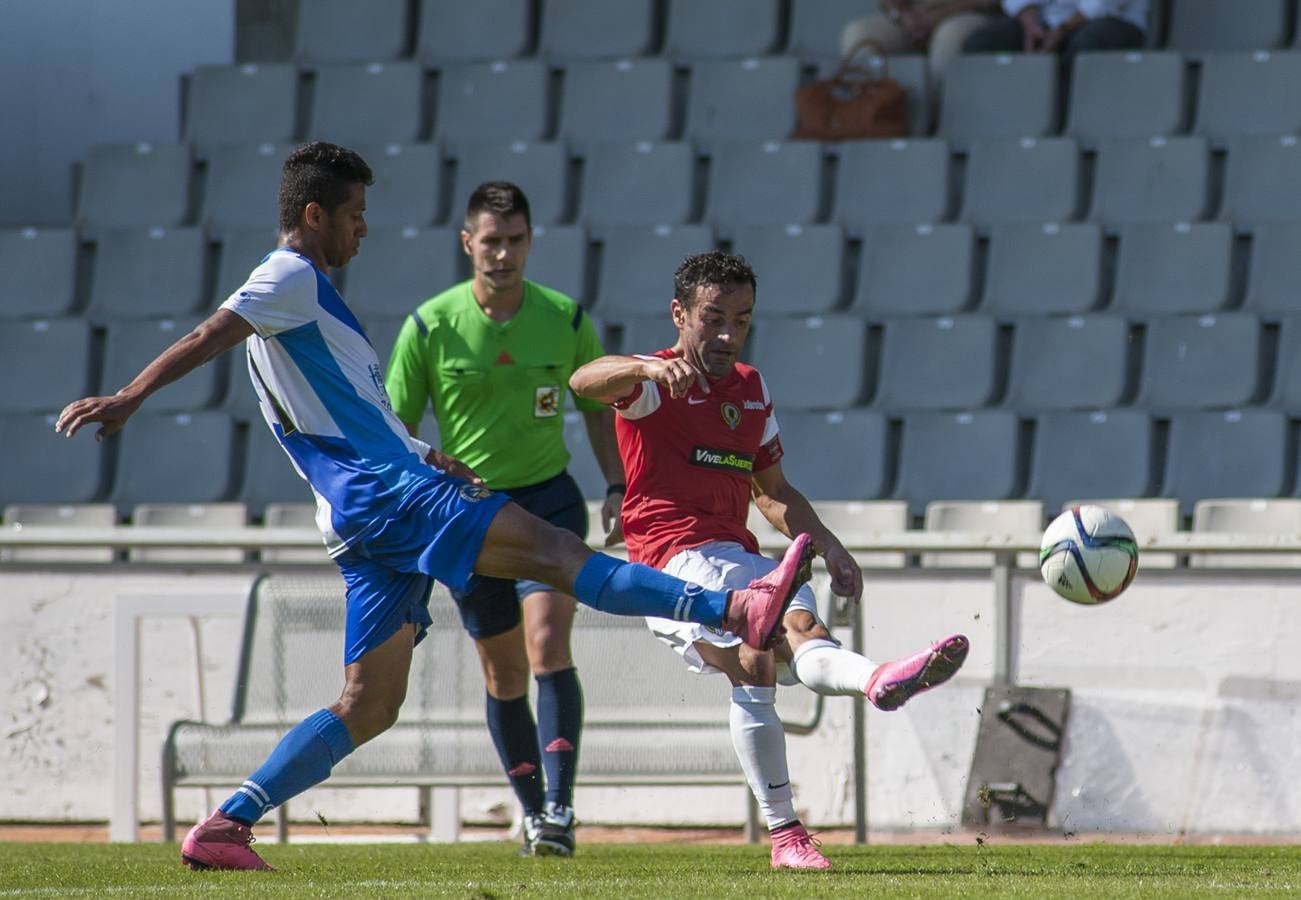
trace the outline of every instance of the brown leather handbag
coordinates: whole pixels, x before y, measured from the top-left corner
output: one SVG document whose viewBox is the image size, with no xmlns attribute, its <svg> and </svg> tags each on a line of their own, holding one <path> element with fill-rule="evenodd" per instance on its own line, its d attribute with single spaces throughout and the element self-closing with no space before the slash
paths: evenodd
<svg viewBox="0 0 1301 900">
<path fill-rule="evenodd" d="M 797 88 L 794 95 L 798 123 L 790 136 L 794 139 L 828 141 L 859 139 L 905 137 L 908 133 L 907 89 L 899 82 L 889 77 L 884 54 L 874 44 L 865 41 L 853 48 L 833 74 Z M 857 62 L 859 53 L 866 49 L 878 49 L 873 62 L 869 65 Z"/>
</svg>

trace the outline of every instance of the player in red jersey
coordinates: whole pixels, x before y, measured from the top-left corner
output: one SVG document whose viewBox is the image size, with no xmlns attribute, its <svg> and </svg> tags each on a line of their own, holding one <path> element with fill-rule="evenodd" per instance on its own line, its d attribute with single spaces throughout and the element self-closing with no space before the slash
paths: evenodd
<svg viewBox="0 0 1301 900">
<path fill-rule="evenodd" d="M 671 314 L 680 334 L 675 346 L 644 356 L 604 356 L 575 370 L 569 384 L 578 395 L 610 404 L 618 411 L 616 429 L 628 487 L 621 516 L 630 559 L 715 587 L 742 584 L 778 564 L 762 554 L 745 524 L 751 495 L 764 516 L 788 537 L 807 532 L 824 560 L 836 594 L 857 598 L 862 592 L 861 568 L 821 521 L 807 499 L 783 477 L 779 428 L 767 387 L 757 369 L 738 361 L 754 312 L 756 279 L 743 258 L 716 251 L 688 257 L 676 272 Z M 965 661 L 968 638 L 955 634 L 909 657 L 880 665 L 842 648 L 818 618 L 812 589 L 803 587 L 782 619 L 788 635 L 773 651 L 749 649 L 731 632 L 649 617 L 650 630 L 680 653 L 693 672 L 725 672 L 733 686 L 730 720 L 734 747 L 771 832 L 773 868 L 828 868 L 831 864 L 817 849 L 795 813 L 782 726 L 774 705 L 779 663 L 793 676 L 782 683 L 802 683 L 822 695 L 864 695 L 881 710 L 895 710 L 913 695 L 947 681 Z"/>
</svg>

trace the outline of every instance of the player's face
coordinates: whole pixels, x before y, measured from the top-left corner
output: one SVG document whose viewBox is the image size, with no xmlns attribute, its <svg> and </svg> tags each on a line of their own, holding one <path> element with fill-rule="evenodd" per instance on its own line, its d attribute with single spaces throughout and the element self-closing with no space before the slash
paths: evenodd
<svg viewBox="0 0 1301 900">
<path fill-rule="evenodd" d="M 463 250 L 471 258 L 475 278 L 498 291 L 519 287 L 523 280 L 525 264 L 531 248 L 532 232 L 523 214 L 518 213 L 506 216 L 499 216 L 489 212 L 481 212 L 462 232 Z"/>
<path fill-rule="evenodd" d="M 366 202 L 364 185 L 359 183 L 351 186 L 348 199 L 331 213 L 323 217 L 322 239 L 325 258 L 331 268 L 343 266 L 358 253 L 361 241 L 367 234 L 368 229 L 364 217 Z"/>
<path fill-rule="evenodd" d="M 694 300 L 688 308 L 675 298 L 672 304 L 673 317 L 680 333 L 679 341 L 686 359 L 711 377 L 720 378 L 730 374 L 737 360 L 749 332 L 755 299 L 753 290 L 748 284 L 740 285 L 704 285 L 696 287 Z"/>
</svg>

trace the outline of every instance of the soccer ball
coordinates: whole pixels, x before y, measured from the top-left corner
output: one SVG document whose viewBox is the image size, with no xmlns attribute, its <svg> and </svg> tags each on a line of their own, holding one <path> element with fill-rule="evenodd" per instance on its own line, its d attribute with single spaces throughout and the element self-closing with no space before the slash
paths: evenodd
<svg viewBox="0 0 1301 900">
<path fill-rule="evenodd" d="M 1040 571 L 1045 582 L 1060 596 L 1075 603 L 1093 605 L 1114 599 L 1128 587 L 1136 574 L 1138 557 L 1136 542 L 1132 530 L 1122 518 L 1099 506 L 1084 505 L 1071 508 L 1056 518 L 1045 531 L 1040 549 Z"/>
</svg>

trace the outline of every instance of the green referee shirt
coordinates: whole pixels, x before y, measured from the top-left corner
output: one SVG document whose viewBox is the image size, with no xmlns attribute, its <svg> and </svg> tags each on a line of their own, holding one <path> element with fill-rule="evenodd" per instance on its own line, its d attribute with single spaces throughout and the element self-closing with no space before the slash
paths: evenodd
<svg viewBox="0 0 1301 900">
<path fill-rule="evenodd" d="M 467 280 L 423 303 L 401 326 L 384 381 L 395 412 L 404 423 L 418 423 L 431 403 L 438 424 L 442 450 L 472 467 L 491 489 L 509 489 L 535 484 L 562 473 L 570 458 L 563 440 L 563 417 L 570 375 L 578 367 L 604 354 L 592 321 L 570 297 L 526 280 L 521 308 L 508 322 L 496 322 L 482 311 Z M 574 397 L 579 410 L 603 410 L 605 405 Z"/>
</svg>

